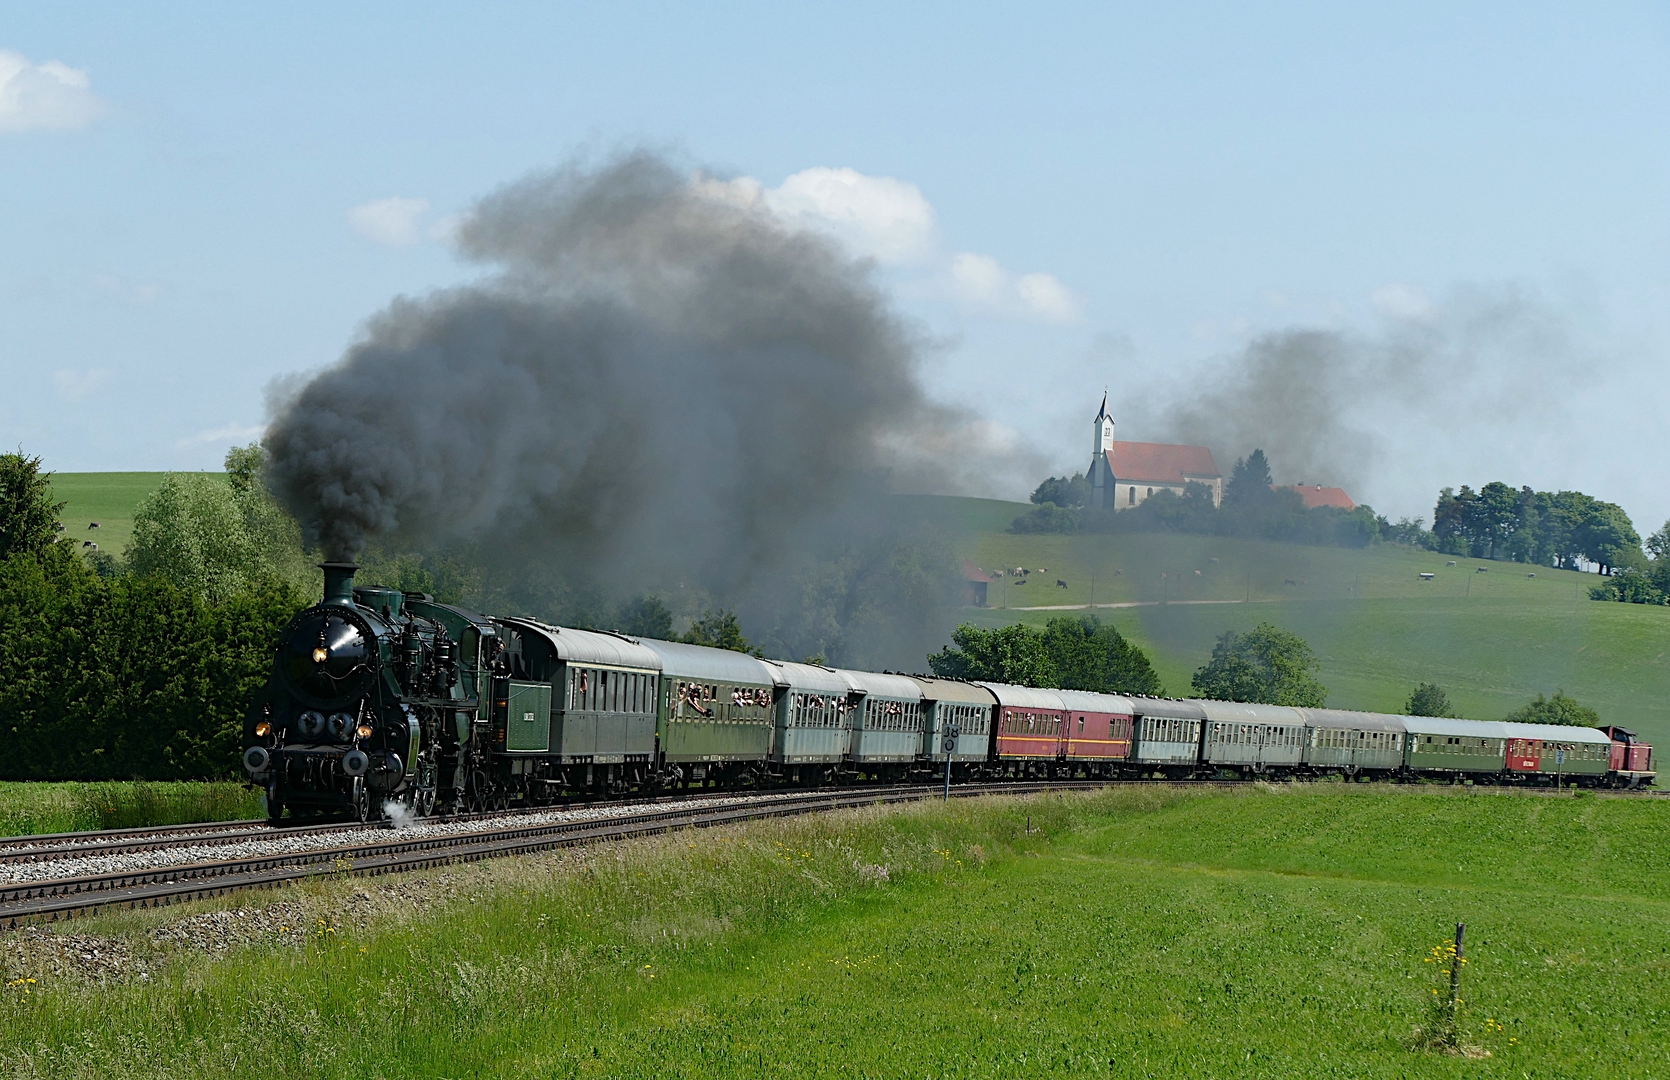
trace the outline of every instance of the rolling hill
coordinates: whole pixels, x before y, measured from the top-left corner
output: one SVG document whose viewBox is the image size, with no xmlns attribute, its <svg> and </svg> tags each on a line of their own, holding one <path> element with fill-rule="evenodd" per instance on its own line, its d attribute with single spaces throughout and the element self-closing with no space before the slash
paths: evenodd
<svg viewBox="0 0 1670 1080">
<path fill-rule="evenodd" d="M 1495 719 L 1539 693 L 1562 689 L 1603 714 L 1670 747 L 1670 608 L 1595 602 L 1586 597 L 1595 575 L 1510 563 L 1458 558 L 1388 544 L 1360 550 L 1181 535 L 1020 535 L 1003 531 L 1026 504 L 924 496 L 925 512 L 949 527 L 957 552 L 986 570 L 1025 568 L 1033 572 L 1024 579 L 1006 575 L 989 586 L 989 607 L 964 609 L 963 618 L 980 626 L 1046 622 L 1049 617 L 1092 610 L 1148 650 L 1169 692 L 1186 695 L 1193 670 L 1208 659 L 1217 634 L 1269 621 L 1304 636 L 1319 653 L 1332 707 L 1397 711 L 1418 681 L 1438 682 L 1464 716 Z"/>
</svg>

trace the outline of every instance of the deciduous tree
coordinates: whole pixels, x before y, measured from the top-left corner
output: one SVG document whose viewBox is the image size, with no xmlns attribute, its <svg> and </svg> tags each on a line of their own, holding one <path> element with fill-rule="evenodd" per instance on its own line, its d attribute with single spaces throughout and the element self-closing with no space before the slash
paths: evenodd
<svg viewBox="0 0 1670 1080">
<path fill-rule="evenodd" d="M 1406 715 L 1434 717 L 1453 717 L 1455 714 L 1452 706 L 1444 691 L 1435 684 L 1423 682 L 1414 689 L 1406 703 L 1404 711 Z"/>
<path fill-rule="evenodd" d="M 1055 669 L 1054 685 L 1061 688 L 1117 694 L 1161 694 L 1161 683 L 1146 655 L 1124 638 L 1113 625 L 1102 623 L 1094 614 L 1077 618 L 1059 617 L 1049 620 L 1042 634 L 1044 649 Z"/>
<path fill-rule="evenodd" d="M 1503 720 L 1509 722 L 1597 727 L 1601 724 L 1597 710 L 1581 704 L 1558 689 L 1552 697 L 1546 699 L 1540 691 L 1535 700 L 1509 713 Z"/>
<path fill-rule="evenodd" d="M 1316 677 L 1321 664 L 1308 644 L 1297 635 L 1268 623 L 1262 623 L 1247 633 L 1226 632 L 1218 638 L 1211 660 L 1196 671 L 1191 684 L 1204 696 L 1224 700 L 1319 708 L 1325 704 L 1328 689 Z"/>
</svg>

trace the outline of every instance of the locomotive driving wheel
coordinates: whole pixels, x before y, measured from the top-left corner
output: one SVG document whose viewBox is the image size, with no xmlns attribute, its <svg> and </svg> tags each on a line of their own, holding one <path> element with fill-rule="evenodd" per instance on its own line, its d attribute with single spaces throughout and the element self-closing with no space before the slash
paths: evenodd
<svg viewBox="0 0 1670 1080">
<path fill-rule="evenodd" d="M 480 812 L 492 809 L 492 784 L 486 772 L 480 768 L 471 770 L 468 783 L 467 802 L 470 810 Z"/>
<path fill-rule="evenodd" d="M 351 817 L 357 822 L 366 823 L 371 819 L 371 800 L 369 791 L 366 786 L 362 777 L 354 777 L 349 809 Z"/>
</svg>

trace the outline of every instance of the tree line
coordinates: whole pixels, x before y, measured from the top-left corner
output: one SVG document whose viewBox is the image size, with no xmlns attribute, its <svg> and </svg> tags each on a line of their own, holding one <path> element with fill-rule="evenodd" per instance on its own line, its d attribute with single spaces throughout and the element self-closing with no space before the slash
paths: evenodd
<svg viewBox="0 0 1670 1080">
<path fill-rule="evenodd" d="M 1641 540 L 1624 509 L 1578 491 L 1538 492 L 1527 486 L 1516 489 L 1496 480 L 1474 491 L 1464 484 L 1459 491 L 1443 488 L 1434 511 L 1431 547 L 1444 553 L 1578 570 L 1585 560 L 1606 575 L 1616 568 L 1644 563 Z"/>
<path fill-rule="evenodd" d="M 1656 604 L 1670 603 L 1670 521 L 1644 543 L 1627 513 L 1618 505 L 1578 491 L 1541 492 L 1495 480 L 1479 488 L 1441 489 L 1429 531 L 1421 518 L 1390 520 L 1363 504 L 1350 511 L 1332 507 L 1306 508 L 1297 490 L 1273 487 L 1270 463 L 1261 449 L 1235 462 L 1220 505 L 1214 505 L 1209 486 L 1190 482 L 1181 496 L 1165 488 L 1132 508 L 1117 511 L 1089 506 L 1092 490 L 1086 475 L 1046 478 L 1031 494 L 1032 510 L 1013 519 L 1010 530 L 1017 533 L 1164 532 L 1233 536 L 1358 548 L 1381 542 L 1398 543 L 1448 554 L 1569 569 L 1591 566 L 1612 580 L 1593 589 L 1594 598 Z"/>
<path fill-rule="evenodd" d="M 236 777 L 243 710 L 267 675 L 277 634 L 294 612 L 317 601 L 322 588 L 319 558 L 296 521 L 270 496 L 262 480 L 263 450 L 255 444 L 228 452 L 224 474 L 169 474 L 137 507 L 128 550 L 88 552 L 63 537 L 62 503 L 54 502 L 41 459 L 18 453 L 0 455 L 0 779 L 175 779 Z M 733 602 L 681 584 L 617 601 L 601 583 L 537 560 L 505 559 L 488 544 L 418 552 L 374 544 L 362 554 L 358 582 L 389 586 L 495 614 L 527 615 L 562 624 L 877 670 L 946 640 L 958 585 L 955 560 L 941 540 L 922 530 L 876 528 L 764 575 L 771 585 Z"/>
<path fill-rule="evenodd" d="M 1363 547 L 1389 537 L 1397 527 L 1364 504 L 1350 510 L 1334 507 L 1306 507 L 1300 493 L 1290 488 L 1274 488 L 1269 460 L 1261 449 L 1236 462 L 1218 505 L 1208 484 L 1188 483 L 1181 495 L 1164 488 L 1134 507 L 1118 510 L 1089 506 L 1092 489 L 1086 476 L 1049 477 L 1030 495 L 1035 509 L 1012 520 L 1011 531 L 1019 533 L 1080 533 L 1162 532 L 1243 537 L 1330 546 Z"/>
<path fill-rule="evenodd" d="M 951 643 L 927 658 L 932 673 L 943 678 L 990 681 L 1039 688 L 1071 689 L 1114 694 L 1160 695 L 1163 687 L 1146 654 L 1126 640 L 1117 629 L 1093 616 L 1051 618 L 1042 629 L 1019 623 L 996 629 L 983 629 L 966 623 L 957 627 Z"/>
<path fill-rule="evenodd" d="M 190 779 L 235 776 L 244 709 L 268 672 L 275 635 L 306 599 L 286 567 L 265 560 L 271 522 L 257 492 L 239 492 L 219 477 L 174 477 L 139 509 L 129 558 L 84 558 L 76 544 L 60 535 L 62 503 L 54 503 L 40 459 L 19 453 L 0 454 L 0 779 Z"/>
</svg>

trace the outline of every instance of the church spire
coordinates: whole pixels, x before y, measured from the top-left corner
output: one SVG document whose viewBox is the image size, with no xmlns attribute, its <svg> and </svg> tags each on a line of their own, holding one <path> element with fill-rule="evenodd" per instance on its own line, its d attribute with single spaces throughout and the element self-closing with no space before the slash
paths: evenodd
<svg viewBox="0 0 1670 1080">
<path fill-rule="evenodd" d="M 1101 406 L 1093 422 L 1094 428 L 1094 444 L 1093 457 L 1098 458 L 1113 449 L 1115 423 L 1108 406 L 1108 394 L 1105 389 Z"/>
</svg>

